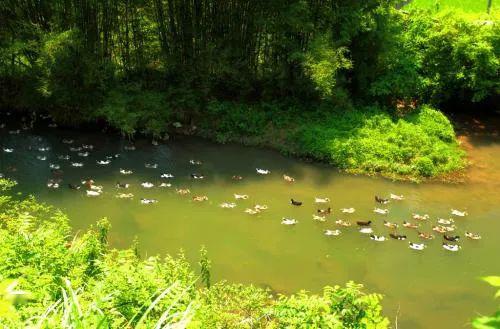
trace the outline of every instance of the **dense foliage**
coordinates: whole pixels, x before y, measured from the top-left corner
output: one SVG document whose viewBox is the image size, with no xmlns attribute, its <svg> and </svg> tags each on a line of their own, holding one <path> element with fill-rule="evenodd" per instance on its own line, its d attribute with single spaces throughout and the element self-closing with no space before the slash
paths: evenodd
<svg viewBox="0 0 500 329">
<path fill-rule="evenodd" d="M 477 329 L 493 329 L 500 328 L 500 307 L 499 310 L 495 312 L 492 316 L 481 316 L 474 319 L 472 323 L 473 327 Z M 500 288 L 500 276 L 489 276 L 481 278 L 495 288 Z M 500 289 L 495 293 L 495 298 L 500 297 Z"/>
<path fill-rule="evenodd" d="M 402 143 L 379 132 L 384 155 L 379 162 L 395 161 L 394 165 L 373 162 L 375 154 L 350 154 L 367 148 L 366 138 L 351 141 L 368 133 L 354 124 L 356 116 L 368 118 L 377 125 L 381 116 L 397 123 L 399 134 L 411 128 L 393 115 L 397 111 L 403 115 L 425 104 L 450 111 L 464 111 L 479 108 L 492 109 L 498 101 L 500 92 L 499 67 L 500 37 L 497 11 L 482 16 L 450 11 L 397 10 L 393 0 L 352 1 L 348 0 L 314 1 L 310 0 L 232 1 L 208 0 L 156 0 L 110 1 L 82 0 L 18 1 L 8 0 L 0 2 L 0 108 L 27 111 L 48 111 L 60 122 L 72 124 L 102 120 L 129 136 L 143 132 L 160 138 L 173 129 L 171 123 L 179 121 L 185 126 L 203 127 L 202 132 L 222 140 L 251 139 L 260 134 L 259 144 L 273 145 L 282 140 L 281 149 L 316 157 L 359 172 L 383 172 L 393 175 L 432 176 L 463 167 L 464 163 L 453 139 L 441 139 L 436 145 L 428 138 L 420 148 L 419 143 Z M 356 132 L 347 144 L 345 137 L 332 144 L 331 140 L 347 133 Z M 216 128 L 212 129 L 214 115 L 218 115 Z M 263 136 L 280 137 L 265 142 Z M 304 126 L 300 133 L 295 129 L 298 123 Z M 426 139 L 419 130 L 412 134 Z"/>
<path fill-rule="evenodd" d="M 85 233 L 72 237 L 67 217 L 62 213 L 31 198 L 15 200 L 6 193 L 12 183 L 0 178 L 0 326 L 14 328 L 185 328 L 388 328 L 388 320 L 381 314 L 380 295 L 362 293 L 362 286 L 351 282 L 344 287 L 325 287 L 322 295 L 313 295 L 302 292 L 289 296 L 282 295 L 274 296 L 271 292 L 258 287 L 220 282 L 210 284 L 210 262 L 203 248 L 200 262 L 201 275 L 195 274 L 183 255 L 141 259 L 137 251 L 137 244 L 126 250 L 111 250 L 107 244 L 108 222 L 104 219 Z"/>
</svg>

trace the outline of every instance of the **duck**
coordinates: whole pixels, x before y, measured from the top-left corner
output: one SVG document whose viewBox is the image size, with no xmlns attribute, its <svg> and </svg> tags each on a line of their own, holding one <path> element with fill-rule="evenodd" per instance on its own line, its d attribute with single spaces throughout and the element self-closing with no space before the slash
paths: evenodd
<svg viewBox="0 0 500 329">
<path fill-rule="evenodd" d="M 453 242 L 457 242 L 461 239 L 460 238 L 458 235 L 454 236 L 450 236 L 446 234 L 443 235 L 444 240 L 450 241 Z"/>
<path fill-rule="evenodd" d="M 447 232 L 447 231 L 445 227 L 440 225 L 436 225 L 438 226 L 433 226 L 432 229 L 434 231 L 442 234 Z"/>
<path fill-rule="evenodd" d="M 160 178 L 171 179 L 169 178 L 174 178 L 174 175 L 173 175 L 169 173 L 164 173 L 160 175 Z"/>
<path fill-rule="evenodd" d="M 47 160 L 47 157 L 46 156 L 38 155 L 37 154 L 36 159 L 43 161 Z"/>
<path fill-rule="evenodd" d="M 119 158 L 121 156 L 118 152 L 117 154 L 111 155 L 107 155 L 106 158 L 107 160 L 111 160 Z"/>
<path fill-rule="evenodd" d="M 256 172 L 259 174 L 263 175 L 267 175 L 271 173 L 271 171 L 269 170 L 262 169 L 256 168 Z"/>
<path fill-rule="evenodd" d="M 82 151 L 82 147 L 71 147 L 68 149 L 72 152 L 78 152 Z"/>
<path fill-rule="evenodd" d="M 20 134 L 21 130 L 19 129 L 15 130 L 11 130 L 10 129 L 9 134 L 15 135 L 13 134 Z"/>
<path fill-rule="evenodd" d="M 58 164 L 51 164 L 53 163 L 49 164 L 49 168 L 51 169 L 58 170 L 60 169 L 60 165 Z"/>
<path fill-rule="evenodd" d="M 267 207 L 269 206 L 265 205 L 256 204 L 254 207 L 254 209 L 262 211 L 262 210 L 266 210 L 269 208 Z"/>
<path fill-rule="evenodd" d="M 295 179 L 292 177 L 285 174 L 284 173 L 283 178 L 286 182 L 291 182 L 289 183 L 295 182 Z"/>
<path fill-rule="evenodd" d="M 153 139 L 151 142 L 151 145 L 156 146 L 160 145 L 159 144 L 159 142 Z"/>
<path fill-rule="evenodd" d="M 191 193 L 189 189 L 185 188 L 187 189 L 176 189 L 176 193 L 181 195 L 185 195 Z"/>
<path fill-rule="evenodd" d="M 378 242 L 382 242 L 387 240 L 385 236 L 380 236 L 373 234 L 371 234 L 370 237 L 370 239 Z"/>
<path fill-rule="evenodd" d="M 152 169 L 156 169 L 158 168 L 158 164 L 156 163 L 145 163 L 145 168 Z"/>
<path fill-rule="evenodd" d="M 356 221 L 356 224 L 359 226 L 370 226 L 372 222 L 373 221 L 369 220 L 367 221 Z"/>
<path fill-rule="evenodd" d="M 244 210 L 244 212 L 249 214 L 254 215 L 260 213 L 260 210 L 256 209 L 248 208 Z"/>
<path fill-rule="evenodd" d="M 384 220 L 384 224 L 383 225 L 390 228 L 394 228 L 394 229 L 399 227 L 400 226 L 396 223 L 389 222 Z"/>
<path fill-rule="evenodd" d="M 70 156 L 68 155 L 59 155 L 57 158 L 60 160 L 70 160 Z"/>
<path fill-rule="evenodd" d="M 326 203 L 330 202 L 330 199 L 327 197 L 323 198 L 317 197 L 315 197 L 315 203 Z"/>
<path fill-rule="evenodd" d="M 78 152 L 77 155 L 81 157 L 87 157 L 91 154 L 87 151 L 83 151 L 85 152 Z"/>
<path fill-rule="evenodd" d="M 389 199 L 384 198 L 377 196 L 375 196 L 375 200 L 376 202 L 381 204 L 385 204 L 389 203 Z"/>
<path fill-rule="evenodd" d="M 419 214 L 413 213 L 412 216 L 413 219 L 418 220 L 426 220 L 430 218 L 428 214 L 421 215 Z"/>
<path fill-rule="evenodd" d="M 281 223 L 281 224 L 286 225 L 295 225 L 299 222 L 296 219 L 288 218 L 283 217 Z"/>
<path fill-rule="evenodd" d="M 86 195 L 89 197 L 93 197 L 100 196 L 102 192 L 98 191 L 90 190 L 86 190 Z"/>
<path fill-rule="evenodd" d="M 434 239 L 434 235 L 433 235 L 429 233 L 418 232 L 418 236 L 421 238 L 429 240 Z"/>
<path fill-rule="evenodd" d="M 134 196 L 134 194 L 130 193 L 118 193 L 116 196 L 116 198 L 123 199 L 132 199 Z"/>
<path fill-rule="evenodd" d="M 326 208 L 328 209 L 318 209 L 317 212 L 318 214 L 323 215 L 327 215 L 331 214 L 332 210 L 331 211 L 331 207 Z"/>
<path fill-rule="evenodd" d="M 111 161 L 109 160 L 98 160 L 96 163 L 99 165 L 107 165 L 111 163 Z"/>
<path fill-rule="evenodd" d="M 151 199 L 141 198 L 140 202 L 142 203 L 140 204 L 145 204 L 145 205 L 158 203 L 158 200 L 154 199 Z"/>
<path fill-rule="evenodd" d="M 404 227 L 409 228 L 416 229 L 420 226 L 417 224 L 415 224 L 405 221 L 404 220 L 403 225 Z"/>
<path fill-rule="evenodd" d="M 62 142 L 64 144 L 73 144 L 74 140 L 72 139 L 63 139 Z"/>
<path fill-rule="evenodd" d="M 418 243 L 409 242 L 409 248 L 416 250 L 424 250 L 427 246 L 425 244 L 421 243 L 420 244 Z"/>
<path fill-rule="evenodd" d="M 301 206 L 302 204 L 302 202 L 300 201 L 295 200 L 292 198 L 291 197 L 290 204 L 296 206 Z"/>
<path fill-rule="evenodd" d="M 129 175 L 133 173 L 133 171 L 131 170 L 121 169 L 119 170 L 120 174 L 126 175 Z"/>
<path fill-rule="evenodd" d="M 117 187 L 115 188 L 124 188 L 126 189 L 130 187 L 130 184 L 126 183 L 123 183 L 117 182 L 115 186 Z"/>
<path fill-rule="evenodd" d="M 189 163 L 192 165 L 201 165 L 202 163 L 202 162 L 198 160 L 194 160 L 192 159 L 188 161 L 190 162 Z"/>
<path fill-rule="evenodd" d="M 224 202 L 219 205 L 222 208 L 235 208 L 237 205 L 235 203 L 229 202 Z"/>
<path fill-rule="evenodd" d="M 460 211 L 456 209 L 451 209 L 451 213 L 452 215 L 460 217 L 464 217 L 465 216 L 469 214 L 465 211 Z"/>
<path fill-rule="evenodd" d="M 235 199 L 240 200 L 238 199 L 246 200 L 250 197 L 249 196 L 244 194 L 234 194 Z"/>
<path fill-rule="evenodd" d="M 335 222 L 335 224 L 345 227 L 347 227 L 351 226 L 351 223 L 347 221 L 341 219 L 337 219 Z"/>
<path fill-rule="evenodd" d="M 81 186 L 69 183 L 68 186 L 70 189 L 75 190 L 80 190 Z"/>
<path fill-rule="evenodd" d="M 390 199 L 398 201 L 404 200 L 404 196 L 402 195 L 391 194 L 393 193 L 390 194 Z"/>
<path fill-rule="evenodd" d="M 454 223 L 454 220 L 452 218 L 448 219 L 438 218 L 438 223 L 444 225 L 449 225 Z"/>
<path fill-rule="evenodd" d="M 189 175 L 192 177 L 191 178 L 198 180 L 199 179 L 203 179 L 206 177 L 202 174 L 193 173 Z"/>
<path fill-rule="evenodd" d="M 171 187 L 173 185 L 170 183 L 166 183 L 162 182 L 164 183 L 160 183 L 159 187 L 163 188 L 167 187 Z"/>
<path fill-rule="evenodd" d="M 361 227 L 359 230 L 360 233 L 365 234 L 369 234 L 373 233 L 373 229 L 370 227 Z"/>
<path fill-rule="evenodd" d="M 132 151 L 136 150 L 136 147 L 135 146 L 131 144 L 132 145 L 126 145 L 124 146 L 124 150 L 128 151 Z"/>
<path fill-rule="evenodd" d="M 238 175 L 233 175 L 232 178 L 234 180 L 241 180 L 244 178 L 242 176 Z"/>
<path fill-rule="evenodd" d="M 49 180 L 47 184 L 47 187 L 51 189 L 55 189 L 59 188 L 59 183 L 57 181 Z"/>
<path fill-rule="evenodd" d="M 450 232 L 455 231 L 456 227 L 455 225 L 450 225 L 452 226 L 443 226 L 447 232 Z"/>
<path fill-rule="evenodd" d="M 96 182 L 92 179 L 85 179 L 87 180 L 82 180 L 81 183 L 83 185 L 89 187 L 91 186 Z"/>
<path fill-rule="evenodd" d="M 341 234 L 341 231 L 337 229 L 335 230 L 330 230 L 328 229 L 324 231 L 324 235 L 329 236 L 337 236 Z"/>
<path fill-rule="evenodd" d="M 55 123 L 50 123 L 46 126 L 49 128 L 56 128 L 59 126 Z"/>
<path fill-rule="evenodd" d="M 385 215 L 389 213 L 389 210 L 388 209 L 374 208 L 373 212 L 376 212 L 374 213 Z"/>
<path fill-rule="evenodd" d="M 141 186 L 144 188 L 150 188 L 154 187 L 154 184 L 150 182 L 145 182 L 141 183 Z"/>
<path fill-rule="evenodd" d="M 83 163 L 79 162 L 72 162 L 71 165 L 73 167 L 83 167 Z"/>
<path fill-rule="evenodd" d="M 312 214 L 313 220 L 318 220 L 316 221 L 324 222 L 326 221 L 326 217 L 325 216 L 321 216 L 313 214 L 313 216 Z"/>
<path fill-rule="evenodd" d="M 12 148 L 8 148 L 4 147 L 3 150 L 3 152 L 8 153 L 13 153 L 14 151 L 14 149 Z"/>
<path fill-rule="evenodd" d="M 449 244 L 445 242 L 443 242 L 442 245 L 443 248 L 449 251 L 453 251 L 454 252 L 458 251 L 461 247 L 458 245 L 453 244 Z"/>
<path fill-rule="evenodd" d="M 103 188 L 103 186 L 91 185 L 89 187 L 90 189 L 95 191 L 102 192 Z"/>
<path fill-rule="evenodd" d="M 401 240 L 406 240 L 406 235 L 397 234 L 393 233 L 390 233 L 389 235 L 392 239 Z"/>
<path fill-rule="evenodd" d="M 478 240 L 482 238 L 479 234 L 477 234 L 469 232 L 466 231 L 464 234 L 467 238 L 474 240 Z"/>
<path fill-rule="evenodd" d="M 204 195 L 202 196 L 195 196 L 192 198 L 194 202 L 195 201 L 200 202 L 204 201 L 208 201 L 208 197 Z"/>
</svg>

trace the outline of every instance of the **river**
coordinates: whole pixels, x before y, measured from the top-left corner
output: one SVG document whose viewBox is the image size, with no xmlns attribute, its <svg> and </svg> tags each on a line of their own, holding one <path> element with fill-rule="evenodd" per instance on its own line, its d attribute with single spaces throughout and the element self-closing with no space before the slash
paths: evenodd
<svg viewBox="0 0 500 329">
<path fill-rule="evenodd" d="M 146 138 L 135 141 L 136 151 L 125 151 L 124 146 L 130 143 L 113 135 L 64 129 L 39 128 L 16 135 L 7 132 L 17 127 L 10 126 L 0 130 L 1 147 L 14 148 L 12 153 L 1 152 L 0 172 L 20 182 L 15 191 L 33 195 L 67 212 L 76 231 L 85 229 L 102 217 L 107 217 L 111 223 L 110 242 L 115 247 L 128 247 L 137 235 L 140 251 L 145 255 L 177 253 L 181 248 L 192 263 L 196 264 L 201 244 L 206 246 L 213 265 L 212 272 L 213 278 L 268 287 L 276 292 L 289 293 L 302 289 L 318 293 L 324 285 L 341 285 L 350 280 L 365 284 L 367 291 L 383 293 L 384 314 L 401 328 L 454 328 L 467 327 L 471 318 L 480 313 L 489 315 L 498 307 L 493 299 L 494 289 L 479 280 L 480 276 L 500 274 L 500 204 L 500 142 L 497 134 L 481 133 L 480 124 L 469 122 L 472 132 L 461 138 L 470 155 L 472 163 L 466 183 L 448 184 L 435 182 L 419 184 L 391 181 L 383 178 L 348 175 L 326 165 L 309 163 L 285 157 L 274 151 L 230 144 L 221 145 L 195 138 L 179 137 L 154 147 Z M 468 217 L 454 217 L 462 249 L 457 252 L 444 251 L 439 233 L 434 240 L 424 241 L 428 246 L 424 251 L 408 249 L 408 241 L 422 242 L 414 229 L 401 228 L 397 231 L 408 236 L 407 241 L 374 242 L 354 227 L 344 228 L 335 225 L 334 219 L 357 220 L 372 220 L 374 232 L 388 237 L 389 229 L 383 226 L 383 219 L 401 224 L 405 220 L 413 222 L 411 213 L 429 214 L 431 219 L 421 223 L 420 231 L 430 232 L 437 217 L 450 218 L 450 208 L 467 210 Z M 83 178 L 94 178 L 95 184 L 104 186 L 102 195 L 96 198 L 86 197 L 84 189 L 77 191 L 67 188 L 68 183 L 76 184 Z M 329 206 L 314 204 L 314 197 L 329 197 L 333 213 L 326 222 L 313 221 L 312 215 L 317 209 Z M 59 189 L 51 190 L 45 186 L 51 175 L 49 163 L 61 165 L 63 183 Z M 73 147 L 83 144 L 92 144 L 94 148 L 88 157 L 79 157 L 61 139 L 74 139 Z M 381 206 L 374 202 L 374 195 L 387 196 L 391 193 L 403 194 L 406 199 Z M 254 216 L 243 211 L 257 203 L 266 205 L 270 208 Z M 160 181 L 172 183 L 171 187 L 144 189 L 139 184 L 147 180 L 157 185 Z M 483 238 L 477 241 L 467 240 L 462 234 L 467 230 L 481 234 Z M 109 165 L 99 166 L 96 161 L 117 153 L 121 156 L 113 159 Z M 138 201 L 142 197 L 158 199 L 158 204 L 144 206 Z M 282 216 L 299 220 L 296 226 L 281 225 Z M 134 193 L 134 200 L 116 199 L 117 192 Z M 115 185 L 117 181 L 132 184 L 128 190 L 117 191 Z M 341 229 L 340 236 L 324 236 L 324 229 Z M 231 210 L 218 207 L 221 202 L 234 202 L 238 205 Z M 374 214 L 373 209 L 379 206 L 390 210 L 388 215 Z M 178 195 L 175 188 L 190 188 L 191 195 Z M 234 193 L 249 195 L 248 200 L 234 200 Z M 342 214 L 339 208 L 356 208 L 354 214 Z M 208 201 L 196 202 L 191 199 L 196 195 L 208 197 Z M 268 169 L 272 172 L 267 175 L 256 174 L 256 168 Z M 73 158 L 69 161 L 56 159 L 60 154 L 68 154 Z M 172 173 L 175 177 L 171 179 L 160 179 L 160 173 Z M 133 175 L 119 174 L 120 168 L 132 169 Z M 290 206 L 290 198 L 302 201 L 302 206 Z M 295 183 L 284 182 L 282 174 L 294 177 Z M 191 179 L 191 173 L 205 174 L 205 179 Z M 145 163 L 158 163 L 158 169 L 145 168 Z M 72 161 L 83 162 L 82 168 L 71 167 Z M 202 165 L 190 165 L 190 159 L 202 161 Z M 242 180 L 233 180 L 232 175 L 242 175 Z M 49 147 L 49 151 L 37 151 L 41 147 Z M 44 162 L 36 156 L 47 156 Z"/>
</svg>

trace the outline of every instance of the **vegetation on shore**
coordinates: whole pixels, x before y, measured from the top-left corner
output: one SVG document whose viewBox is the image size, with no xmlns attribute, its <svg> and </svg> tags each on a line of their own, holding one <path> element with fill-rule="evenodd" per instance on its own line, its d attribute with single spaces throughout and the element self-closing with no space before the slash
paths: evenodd
<svg viewBox="0 0 500 329">
<path fill-rule="evenodd" d="M 489 316 L 483 315 L 484 316 L 479 316 L 474 319 L 472 323 L 473 328 L 478 329 L 495 329 L 500 327 L 500 307 L 493 315 Z M 495 288 L 499 288 L 495 294 L 495 298 L 500 297 L 500 276 L 489 276 L 481 278 Z"/>
<path fill-rule="evenodd" d="M 201 0 L 190 3 L 174 0 L 89 3 L 84 7 L 73 1 L 51 0 L 37 6 L 27 2 L 7 1 L 0 6 L 0 17 L 5 22 L 0 27 L 0 108 L 51 113 L 59 123 L 74 125 L 102 120 L 129 136 L 142 132 L 157 138 L 172 130 L 172 123 L 179 121 L 186 127 L 198 126 L 196 133 L 222 141 L 232 140 L 272 146 L 289 153 L 313 157 L 336 165 L 348 171 L 411 179 L 438 176 L 459 170 L 466 165 L 463 153 L 457 146 L 451 125 L 446 118 L 428 108 L 462 111 L 494 107 L 500 93 L 499 71 L 500 33 L 497 12 L 482 16 L 450 11 L 396 10 L 393 1 L 372 0 L 360 2 L 333 0 L 324 2 L 304 1 L 255 1 L 250 7 L 246 1 L 233 0 L 223 4 L 215 0 Z M 435 134 L 438 128 L 445 133 L 439 136 Z"/>
<path fill-rule="evenodd" d="M 201 253 L 200 274 L 196 274 L 182 254 L 176 256 L 140 258 L 136 242 L 131 248 L 124 250 L 110 249 L 107 242 L 108 223 L 104 218 L 86 232 L 72 236 L 67 217 L 58 210 L 38 202 L 32 197 L 19 200 L 7 195 L 12 182 L 0 178 L 0 326 L 12 328 L 162 328 L 166 327 L 213 328 L 387 328 L 390 322 L 381 314 L 380 295 L 363 293 L 361 285 L 350 282 L 344 286 L 325 287 L 322 294 L 315 295 L 302 292 L 289 296 L 273 294 L 268 290 L 253 286 L 210 281 L 210 262 L 204 249 Z"/>
</svg>

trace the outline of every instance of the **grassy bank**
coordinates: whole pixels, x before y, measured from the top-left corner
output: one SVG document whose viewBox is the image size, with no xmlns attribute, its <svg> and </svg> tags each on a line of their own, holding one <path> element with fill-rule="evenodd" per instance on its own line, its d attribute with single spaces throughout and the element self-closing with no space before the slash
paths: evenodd
<svg viewBox="0 0 500 329">
<path fill-rule="evenodd" d="M 288 154 L 315 159 L 331 164 L 349 172 L 373 175 L 377 174 L 396 179 L 418 180 L 445 175 L 462 169 L 465 165 L 464 152 L 459 148 L 452 125 L 442 113 L 426 106 L 417 109 L 405 115 L 397 115 L 375 108 L 364 108 L 359 110 L 339 111 L 316 111 L 309 115 L 303 115 L 304 111 L 283 110 L 276 106 L 268 105 L 251 106 L 238 104 L 214 102 L 209 105 L 205 116 L 199 123 L 199 133 L 203 136 L 215 139 L 219 142 L 235 141 L 253 145 L 270 146 Z"/>
<path fill-rule="evenodd" d="M 412 9 L 427 9 L 436 10 L 459 9 L 471 13 L 486 13 L 487 9 L 488 0 L 414 0 L 408 1 L 409 3 L 405 8 Z M 491 1 L 491 11 L 497 11 L 500 7 L 497 1 Z"/>
<path fill-rule="evenodd" d="M 72 236 L 67 217 L 62 213 L 31 198 L 16 201 L 7 195 L 10 182 L 0 178 L 0 327 L 9 328 L 241 328 L 388 328 L 388 320 L 381 314 L 380 295 L 363 293 L 361 285 L 350 282 L 346 286 L 325 287 L 322 294 L 314 295 L 303 292 L 292 295 L 272 295 L 270 291 L 249 285 L 230 284 L 225 282 L 212 283 L 210 279 L 210 263 L 205 250 L 200 251 L 200 269 L 192 268 L 182 254 L 176 256 L 139 258 L 137 242 L 127 250 L 110 249 L 107 243 L 108 222 L 104 219 L 85 232 Z"/>
</svg>

